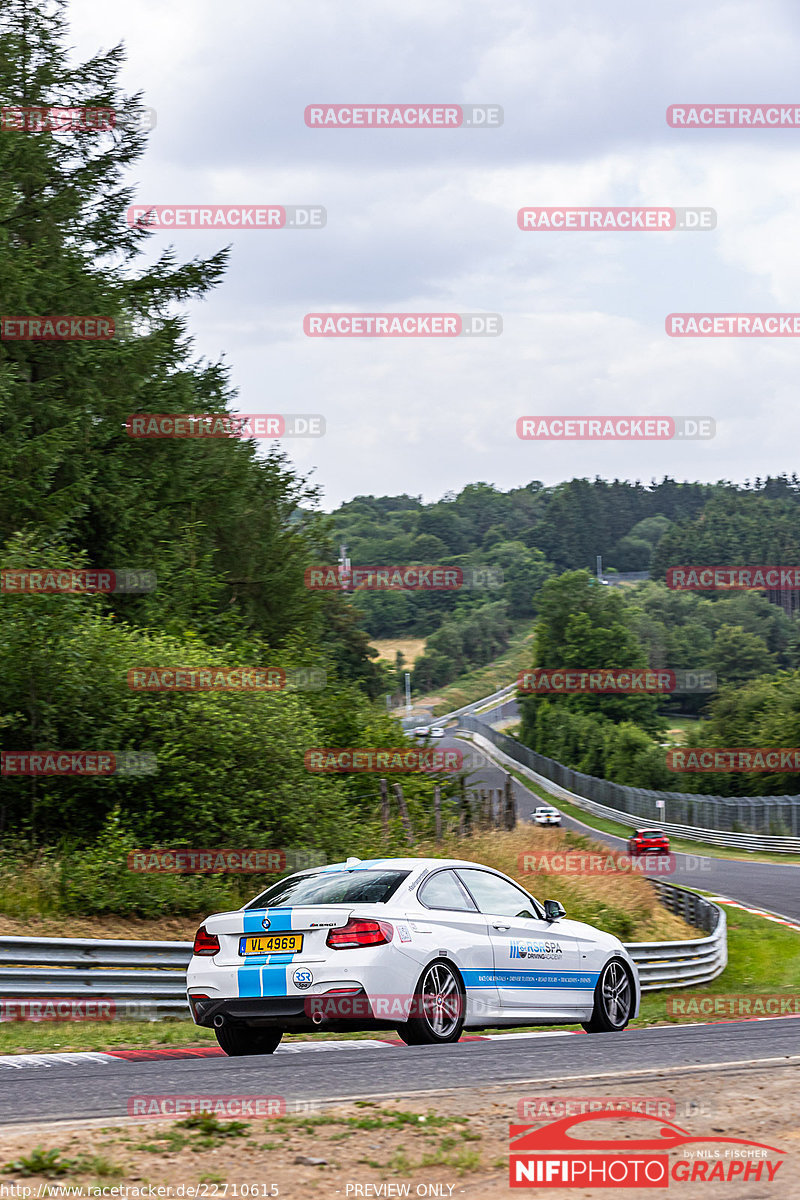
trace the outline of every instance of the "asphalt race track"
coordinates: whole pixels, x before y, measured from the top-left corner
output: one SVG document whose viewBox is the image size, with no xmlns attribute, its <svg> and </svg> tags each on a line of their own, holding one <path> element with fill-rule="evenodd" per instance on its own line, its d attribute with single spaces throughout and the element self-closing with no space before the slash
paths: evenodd
<svg viewBox="0 0 800 1200">
<path fill-rule="evenodd" d="M 629 1030 L 617 1035 L 585 1035 L 561 1030 L 504 1036 L 437 1047 L 409 1047 L 374 1036 L 363 1041 L 308 1042 L 282 1046 L 274 1056 L 227 1058 L 217 1051 L 137 1052 L 126 1057 L 116 1053 L 0 1056 L 0 1125 L 64 1120 L 124 1118 L 130 1114 L 129 1103 L 139 1097 L 200 1096 L 281 1097 L 289 1112 L 296 1103 L 392 1098 L 485 1086 L 507 1089 L 510 1104 L 534 1085 L 546 1086 L 565 1079 L 586 1084 L 611 1079 L 631 1083 L 670 1073 L 800 1064 L 800 1016 L 674 1025 Z M 678 854 L 679 870 L 662 878 L 726 896 L 800 920 L 800 865 L 767 864 Z M 505 771 L 490 764 L 472 773 L 469 787 L 502 788 Z M 524 823 L 542 800 L 514 779 L 520 819 Z M 625 849 L 622 839 L 590 830 L 592 835 L 615 849 Z M 588 831 L 580 822 L 563 816 L 563 827 Z M 449 735 L 440 745 L 463 748 L 465 744 Z"/>
<path fill-rule="evenodd" d="M 499 1085 L 509 1090 L 509 1102 L 531 1085 L 609 1075 L 634 1080 L 641 1074 L 712 1065 L 717 1069 L 800 1060 L 800 1018 L 790 1017 L 704 1025 L 664 1026 L 629 1030 L 619 1035 L 543 1034 L 504 1037 L 491 1041 L 467 1041 L 437 1048 L 328 1042 L 324 1052 L 311 1050 L 307 1044 L 279 1050 L 275 1055 L 248 1059 L 223 1057 L 133 1061 L 76 1056 L 71 1064 L 48 1063 L 13 1066 L 0 1060 L 0 1122 L 4 1125 L 63 1119 L 125 1117 L 133 1097 L 219 1095 L 284 1097 L 286 1102 L 400 1097 L 404 1094 Z"/>
<path fill-rule="evenodd" d="M 745 859 L 727 859 L 702 855 L 703 846 L 698 843 L 698 854 L 677 854 L 677 868 L 671 875 L 653 872 L 654 876 L 676 884 L 703 891 L 716 893 L 789 918 L 800 920 L 800 864 L 750 862 Z M 505 772 L 501 767 L 487 765 L 470 774 L 468 782 L 470 788 L 498 789 L 504 785 Z M 617 850 L 626 850 L 626 840 L 593 829 L 563 814 L 562 827 L 588 834 Z M 524 823 L 536 807 L 546 802 L 514 778 L 513 783 L 518 802 L 519 820 Z M 464 749 L 466 743 L 449 736 L 438 745 Z M 551 802 L 558 809 L 558 797 L 552 797 Z"/>
</svg>

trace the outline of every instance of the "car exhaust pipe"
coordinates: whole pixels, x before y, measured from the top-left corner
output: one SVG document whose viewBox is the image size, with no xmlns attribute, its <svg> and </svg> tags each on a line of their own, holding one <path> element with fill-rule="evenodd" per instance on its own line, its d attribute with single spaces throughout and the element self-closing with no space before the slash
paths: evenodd
<svg viewBox="0 0 800 1200">
<path fill-rule="evenodd" d="M 225 1017 L 221 1014 L 217 1014 L 213 1020 L 213 1024 L 215 1028 L 222 1028 L 225 1023 Z"/>
<path fill-rule="evenodd" d="M 311 1016 L 312 1021 L 315 1025 L 319 1025 L 323 1023 L 324 1017 L 322 1013 L 318 1011 L 314 1011 Z"/>
</svg>

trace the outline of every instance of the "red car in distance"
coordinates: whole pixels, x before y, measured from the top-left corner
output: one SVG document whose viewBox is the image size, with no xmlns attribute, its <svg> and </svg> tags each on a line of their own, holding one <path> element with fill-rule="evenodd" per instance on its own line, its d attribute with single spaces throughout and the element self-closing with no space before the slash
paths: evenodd
<svg viewBox="0 0 800 1200">
<path fill-rule="evenodd" d="M 645 828 L 636 830 L 628 841 L 628 852 L 631 857 L 636 857 L 651 854 L 669 854 L 669 838 L 659 829 Z"/>
</svg>

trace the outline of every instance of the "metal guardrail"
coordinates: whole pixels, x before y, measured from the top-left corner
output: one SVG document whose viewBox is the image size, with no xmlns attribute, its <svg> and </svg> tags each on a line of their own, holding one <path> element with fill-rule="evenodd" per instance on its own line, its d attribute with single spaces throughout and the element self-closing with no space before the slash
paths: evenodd
<svg viewBox="0 0 800 1200">
<path fill-rule="evenodd" d="M 454 718 L 473 713 L 485 707 L 489 707 L 492 703 L 510 696 L 516 692 L 517 686 L 516 682 L 489 695 L 455 710 L 437 717 L 432 717 L 428 723 L 432 725 L 440 725 Z M 416 718 L 403 718 L 402 724 L 404 728 L 423 723 Z"/>
<path fill-rule="evenodd" d="M 800 797 L 758 797 L 724 798 L 698 793 L 661 792 L 618 784 L 579 772 L 537 753 L 518 741 L 496 730 L 473 715 L 465 714 L 459 720 L 460 727 L 490 745 L 529 774 L 537 784 L 555 796 L 562 795 L 584 811 L 609 818 L 633 828 L 656 825 L 667 833 L 708 844 L 779 853 L 800 853 L 800 837 L 764 832 L 747 832 L 709 828 L 697 823 L 665 821 L 659 813 L 659 802 L 710 816 L 718 812 L 720 804 L 725 805 L 728 823 L 760 820 L 766 824 L 769 811 L 786 809 L 790 824 L 800 834 Z M 618 805 L 602 804 L 592 794 L 617 799 Z"/>
<path fill-rule="evenodd" d="M 49 1001 L 58 999 L 110 1001 L 114 1018 L 156 1020 L 169 1016 L 189 1018 L 185 992 L 185 973 L 193 948 L 190 942 L 162 942 L 85 939 L 26 938 L 0 935 L 0 1000 Z M 698 985 L 717 977 L 727 963 L 726 919 L 722 909 L 692 892 L 655 880 L 662 902 L 697 928 L 709 929 L 708 937 L 685 941 L 626 945 L 638 967 L 643 991 Z"/>
<path fill-rule="evenodd" d="M 192 943 L 177 942 L 92 939 L 28 938 L 16 936 L 0 936 L 0 999 L 44 1001 L 69 998 L 78 1001 L 109 1001 L 114 1018 L 156 1020 L 166 1016 L 189 1017 L 185 991 L 185 972 L 191 955 Z"/>
<path fill-rule="evenodd" d="M 626 947 L 637 965 L 643 993 L 665 988 L 697 986 L 711 981 L 719 976 L 728 964 L 726 912 L 717 905 L 694 892 L 657 880 L 649 880 L 658 892 L 660 902 L 694 927 L 708 930 L 706 938 L 659 943 L 627 943 Z"/>
</svg>

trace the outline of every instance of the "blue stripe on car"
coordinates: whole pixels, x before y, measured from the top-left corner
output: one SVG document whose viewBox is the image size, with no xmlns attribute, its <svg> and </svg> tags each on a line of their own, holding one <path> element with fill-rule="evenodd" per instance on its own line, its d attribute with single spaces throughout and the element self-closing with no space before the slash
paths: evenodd
<svg viewBox="0 0 800 1200">
<path fill-rule="evenodd" d="M 263 935 L 267 932 L 272 933 L 290 932 L 292 928 L 292 910 L 288 908 L 269 908 L 269 909 L 244 910 L 244 934 L 252 934 Z M 263 921 L 266 916 L 270 922 L 268 929 L 264 930 Z"/>
<path fill-rule="evenodd" d="M 285 967 L 276 965 L 272 966 L 256 967 L 250 965 L 238 969 L 239 998 L 266 997 L 282 997 L 288 994 L 287 972 Z"/>
<path fill-rule="evenodd" d="M 294 961 L 296 955 L 284 952 L 247 957 L 246 965 L 237 969 L 240 999 L 264 996 L 282 996 L 288 994 L 286 965 Z M 292 910 L 288 908 L 268 908 L 270 909 L 244 911 L 244 934 L 266 936 L 275 933 L 292 932 Z M 269 917 L 270 925 L 268 930 L 263 929 L 264 916 Z"/>
</svg>

